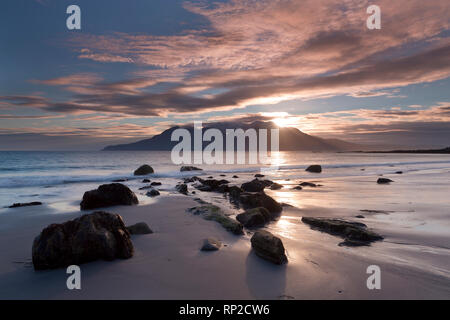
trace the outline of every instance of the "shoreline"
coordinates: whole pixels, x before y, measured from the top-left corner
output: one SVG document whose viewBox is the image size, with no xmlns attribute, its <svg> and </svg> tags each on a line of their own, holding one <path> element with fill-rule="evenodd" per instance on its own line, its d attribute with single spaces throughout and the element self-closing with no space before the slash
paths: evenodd
<svg viewBox="0 0 450 320">
<path fill-rule="evenodd" d="M 105 208 L 104 211 L 121 214 L 126 225 L 142 221 L 148 223 L 154 234 L 132 236 L 136 254 L 129 260 L 97 261 L 81 265 L 82 275 L 82 290 L 69 291 L 65 284 L 68 275 L 61 269 L 35 272 L 29 263 L 32 241 L 44 227 L 51 223 L 63 222 L 93 211 L 58 214 L 45 208 L 20 208 L 14 213 L 15 219 L 0 215 L 0 224 L 3 230 L 0 234 L 0 299 L 426 299 L 430 298 L 443 299 L 450 297 L 450 282 L 448 278 L 429 273 L 391 261 L 389 256 L 382 260 L 371 258 L 371 253 L 385 246 L 381 243 L 375 243 L 371 247 L 351 248 L 338 247 L 336 237 L 310 229 L 300 221 L 299 209 L 285 208 L 281 218 L 266 227 L 281 238 L 285 246 L 289 262 L 283 266 L 272 265 L 256 256 L 251 249 L 249 239 L 251 235 L 237 236 L 231 234 L 214 221 L 208 221 L 186 212 L 187 208 L 199 205 L 192 198 L 180 195 L 164 195 L 152 204 L 127 207 L 122 206 Z M 372 264 L 378 264 L 383 271 L 382 280 L 382 290 L 368 290 L 366 286 L 366 268 Z M 203 238 L 216 237 L 226 245 L 216 252 L 203 252 L 199 251 Z M 290 223 L 294 223 L 299 231 L 294 236 L 288 232 Z M 308 211 L 310 215 L 320 214 L 320 208 L 315 212 L 311 207 Z M 9 228 L 5 228 L 4 221 L 9 221 Z"/>
</svg>

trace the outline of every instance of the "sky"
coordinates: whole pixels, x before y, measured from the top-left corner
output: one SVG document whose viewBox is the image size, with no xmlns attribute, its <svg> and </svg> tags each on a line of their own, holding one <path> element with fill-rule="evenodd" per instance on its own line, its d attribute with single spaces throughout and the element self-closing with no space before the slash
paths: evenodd
<svg viewBox="0 0 450 320">
<path fill-rule="evenodd" d="M 2 0 L 0 9 L 0 150 L 96 150 L 110 144 L 130 142 L 150 137 L 172 126 L 191 122 L 272 120 L 280 126 L 293 126 L 309 134 L 369 145 L 436 147 L 450 146 L 450 4 L 448 0 L 380 0 L 376 1 L 332 0 L 233 0 L 227 1 L 125 0 Z M 81 8 L 81 30 L 69 30 L 66 25 L 67 7 L 74 4 Z M 381 29 L 367 29 L 367 9 L 373 3 L 381 8 Z"/>
</svg>

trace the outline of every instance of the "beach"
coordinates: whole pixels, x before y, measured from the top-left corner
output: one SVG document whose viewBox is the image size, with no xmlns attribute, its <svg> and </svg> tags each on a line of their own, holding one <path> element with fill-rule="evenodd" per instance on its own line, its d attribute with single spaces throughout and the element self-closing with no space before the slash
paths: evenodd
<svg viewBox="0 0 450 320">
<path fill-rule="evenodd" d="M 244 235 L 237 236 L 227 231 L 218 223 L 193 214 L 188 209 L 199 205 L 199 198 L 219 206 L 232 218 L 241 210 L 233 207 L 222 194 L 197 190 L 188 182 L 188 195 L 178 194 L 171 182 L 200 172 L 183 173 L 182 177 L 159 177 L 154 180 L 162 180 L 161 195 L 155 198 L 146 197 L 136 186 L 143 186 L 142 179 L 124 182 L 143 200 L 138 206 L 112 206 L 101 210 L 121 215 L 126 225 L 144 221 L 154 230 L 152 234 L 130 236 L 135 250 L 134 257 L 125 260 L 97 261 L 81 265 L 81 290 L 68 290 L 66 286 L 67 275 L 65 268 L 52 270 L 34 271 L 31 261 L 31 249 L 34 238 L 49 224 L 65 222 L 96 210 L 79 211 L 78 204 L 67 199 L 68 205 L 58 202 L 36 206 L 0 210 L 0 299 L 446 299 L 450 298 L 450 225 L 448 196 L 450 171 L 439 157 L 428 160 L 427 168 L 404 170 L 414 165 L 390 164 L 382 167 L 365 165 L 365 169 L 351 167 L 354 174 L 329 174 L 325 164 L 323 174 L 296 173 L 289 169 L 290 177 L 275 174 L 265 176 L 285 187 L 279 190 L 266 190 L 267 194 L 284 205 L 281 215 L 261 229 L 267 230 L 282 240 L 288 260 L 286 265 L 275 265 L 258 257 L 251 248 L 250 239 L 256 230 L 244 228 Z M 377 241 L 368 246 L 350 247 L 337 245 L 342 241 L 339 237 L 312 229 L 300 220 L 304 217 L 329 217 L 361 222 L 384 237 L 383 241 Z M 369 290 L 367 286 L 367 268 L 371 265 L 378 265 L 381 271 L 381 290 Z M 224 244 L 220 250 L 212 252 L 199 251 L 204 238 L 215 237 Z M 224 171 L 199 173 L 233 181 L 232 174 Z M 377 176 L 387 171 L 393 182 L 383 186 L 376 183 Z M 254 171 L 241 169 L 238 182 L 252 180 Z M 322 186 L 293 190 L 300 181 L 312 181 Z M 392 173 L 400 169 L 406 171 L 401 174 Z"/>
</svg>

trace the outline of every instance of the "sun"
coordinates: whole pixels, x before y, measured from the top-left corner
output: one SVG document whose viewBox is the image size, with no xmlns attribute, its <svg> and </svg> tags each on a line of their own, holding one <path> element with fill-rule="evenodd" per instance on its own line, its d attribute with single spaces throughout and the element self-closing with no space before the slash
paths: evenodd
<svg viewBox="0 0 450 320">
<path fill-rule="evenodd" d="M 291 125 L 289 118 L 281 117 L 279 118 L 273 118 L 271 121 L 275 123 L 278 127 L 286 127 L 290 125 Z"/>
</svg>

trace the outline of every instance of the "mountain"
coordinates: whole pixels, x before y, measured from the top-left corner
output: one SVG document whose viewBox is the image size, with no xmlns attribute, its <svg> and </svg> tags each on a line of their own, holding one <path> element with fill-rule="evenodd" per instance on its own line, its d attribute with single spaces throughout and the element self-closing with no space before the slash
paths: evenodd
<svg viewBox="0 0 450 320">
<path fill-rule="evenodd" d="M 336 139 L 325 139 L 306 134 L 296 128 L 290 127 L 279 128 L 279 150 L 282 151 L 302 151 L 331 152 L 361 150 L 361 145 L 351 143 Z M 193 125 L 180 127 L 178 126 L 170 128 L 151 138 L 138 141 L 134 143 L 108 146 L 103 149 L 104 151 L 147 150 L 170 151 L 180 141 L 171 141 L 172 132 L 180 128 L 188 129 L 191 135 L 193 141 Z M 243 129 L 244 131 L 248 129 L 268 129 L 268 147 L 270 150 L 270 129 L 278 128 L 273 122 L 256 121 L 251 123 L 223 122 L 219 122 L 203 125 L 203 131 L 212 128 L 219 129 L 224 138 L 226 129 Z M 212 142 L 203 142 L 203 147 Z M 223 137 L 223 145 L 226 146 L 225 141 Z M 246 149 L 248 149 L 248 143 L 246 143 Z"/>
</svg>

